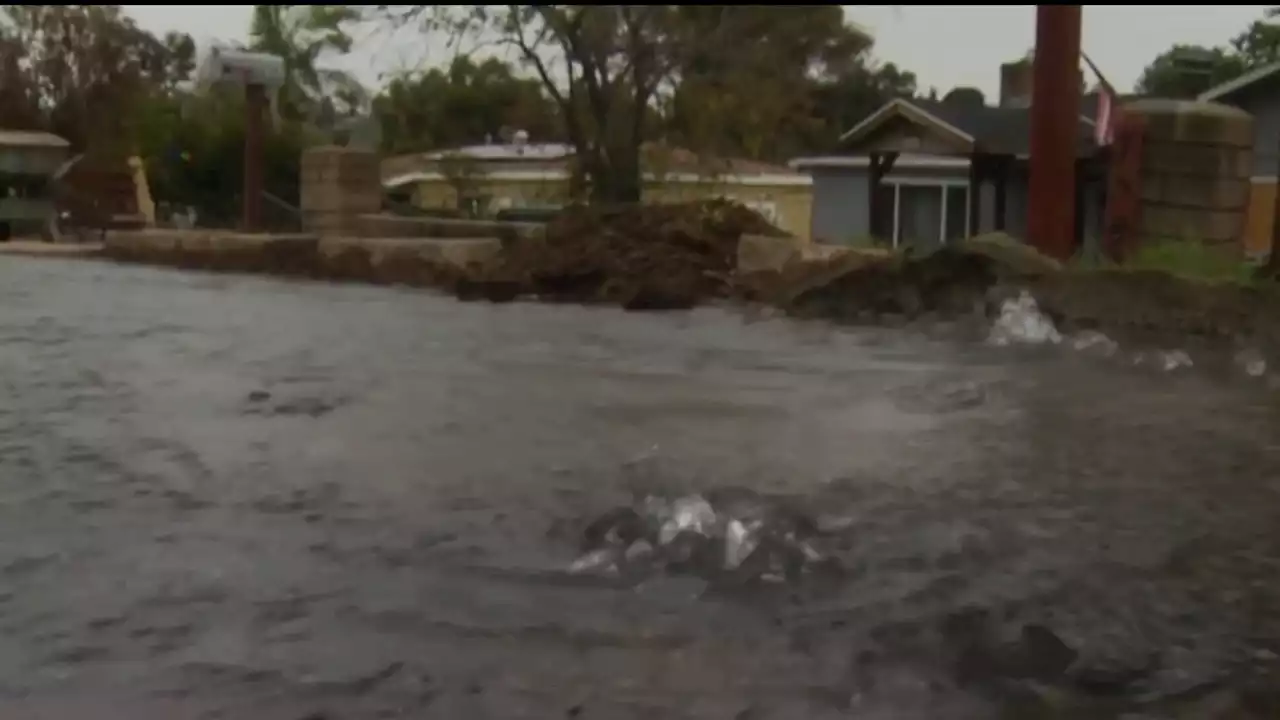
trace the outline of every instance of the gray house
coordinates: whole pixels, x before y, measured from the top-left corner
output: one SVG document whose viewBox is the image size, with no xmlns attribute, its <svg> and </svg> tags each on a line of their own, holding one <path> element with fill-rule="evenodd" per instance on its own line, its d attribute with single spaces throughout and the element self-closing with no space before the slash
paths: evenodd
<svg viewBox="0 0 1280 720">
<path fill-rule="evenodd" d="M 927 247 L 983 232 L 1002 230 L 1020 238 L 1026 234 L 1030 124 L 1029 63 L 1003 65 L 1000 105 L 996 106 L 903 99 L 892 100 L 842 135 L 837 151 L 828 156 L 797 158 L 790 165 L 813 176 L 813 205 L 810 236 L 820 242 L 847 244 L 873 237 L 896 246 L 909 245 Z M 1077 243 L 1093 245 L 1100 236 L 1106 163 L 1093 140 L 1097 95 L 1084 96 L 1079 129 L 1077 180 Z"/>
</svg>

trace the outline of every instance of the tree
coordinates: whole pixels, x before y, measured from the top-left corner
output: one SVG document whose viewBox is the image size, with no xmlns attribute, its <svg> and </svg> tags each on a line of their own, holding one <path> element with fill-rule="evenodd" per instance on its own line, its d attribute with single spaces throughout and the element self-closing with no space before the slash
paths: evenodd
<svg viewBox="0 0 1280 720">
<path fill-rule="evenodd" d="M 480 41 L 514 52 L 516 58 L 532 70 L 556 106 L 568 140 L 575 148 L 576 160 L 590 178 L 592 196 L 601 201 L 636 201 L 640 195 L 640 146 L 646 132 L 647 108 L 662 84 L 669 78 L 676 47 L 682 47 L 674 6 L 572 6 L 559 5 L 439 6 L 378 6 L 400 22 L 420 21 L 429 29 L 446 31 L 455 42 Z"/>
<path fill-rule="evenodd" d="M 1280 25 L 1268 21 L 1280 16 L 1280 7 L 1270 7 L 1264 13 L 1263 19 L 1254 21 L 1243 31 L 1231 40 L 1231 48 L 1248 69 L 1280 60 Z"/>
<path fill-rule="evenodd" d="M 230 88 L 214 88 L 204 92 L 154 96 L 133 109 L 141 130 L 137 150 L 144 161 L 155 201 L 159 204 L 196 207 L 203 225 L 232 225 L 238 220 L 241 209 L 245 128 L 244 95 Z M 314 129 L 299 121 L 282 119 L 268 125 L 263 139 L 265 188 L 268 193 L 294 206 L 298 205 L 301 150 L 320 138 Z M 275 213 L 277 206 L 268 204 L 267 223 L 288 218 Z"/>
<path fill-rule="evenodd" d="M 821 125 L 807 138 L 804 150 L 808 152 L 826 152 L 836 145 L 841 135 L 894 98 L 911 98 L 917 91 L 915 75 L 890 63 L 878 65 L 864 57 L 859 59 L 859 65 L 817 84 L 812 90 L 814 98 L 813 109 L 814 116 L 821 120 Z M 937 100 L 935 93 L 931 99 Z"/>
<path fill-rule="evenodd" d="M 67 138 L 75 148 L 122 154 L 129 152 L 135 135 L 132 108 L 152 93 L 170 91 L 191 72 L 194 46 L 189 37 L 172 33 L 162 41 L 138 28 L 117 5 L 7 5 L 0 8 L 0 125 L 8 128 L 45 129 Z"/>
<path fill-rule="evenodd" d="M 819 86 L 836 81 L 865 85 L 868 75 L 866 53 L 871 44 L 865 34 L 846 24 L 841 6 L 680 5 L 675 19 L 682 25 L 682 34 L 692 42 L 674 70 L 674 89 L 668 107 L 667 132 L 682 145 L 719 156 L 779 160 L 804 148 L 808 139 L 828 123 L 817 103 Z M 724 43 L 718 35 L 726 28 L 733 28 L 733 41 Z"/>
<path fill-rule="evenodd" d="M 321 67 L 320 62 L 327 53 L 349 53 L 353 41 L 344 28 L 345 24 L 359 19 L 360 13 L 350 5 L 256 5 L 253 11 L 248 49 L 277 55 L 285 61 L 286 83 L 281 89 L 279 99 L 282 114 L 292 119 L 313 117 L 320 113 L 322 100 L 336 100 L 344 112 L 353 113 L 365 109 L 369 101 L 368 93 L 354 77 L 344 71 Z"/>
<path fill-rule="evenodd" d="M 466 56 L 458 56 L 446 70 L 432 69 L 424 73 L 396 78 L 373 101 L 374 114 L 382 126 L 383 151 L 398 153 L 450 148 L 484 142 L 521 128 L 539 141 L 560 140 L 563 136 L 555 107 L 543 91 L 540 81 L 517 77 L 509 64 L 493 57 L 479 63 Z"/>
<path fill-rule="evenodd" d="M 785 79 L 820 77 L 856 57 L 855 48 L 827 43 L 813 26 L 816 17 L 844 25 L 839 10 L 797 6 L 781 10 L 743 6 L 617 6 L 509 5 L 501 6 L 377 6 L 397 22 L 422 21 L 427 28 L 510 51 L 534 74 L 554 103 L 566 138 L 575 150 L 575 158 L 589 182 L 592 198 L 601 202 L 634 201 L 640 197 L 640 148 L 645 140 L 659 134 L 657 106 L 676 107 L 671 100 L 686 75 L 703 80 L 726 100 L 724 113 L 740 114 L 718 81 L 728 77 L 742 98 L 754 78 L 757 94 L 794 92 Z M 765 154 L 760 128 L 776 127 L 789 104 L 776 102 L 742 121 L 754 129 L 740 142 Z M 805 30 L 787 35 L 769 27 L 773 22 Z"/>
<path fill-rule="evenodd" d="M 1141 93 L 1177 98 L 1192 98 L 1207 89 L 1233 79 L 1254 68 L 1280 60 L 1280 26 L 1273 21 L 1280 16 L 1280 7 L 1269 7 L 1262 18 L 1254 21 L 1226 45 L 1211 47 L 1200 45 L 1176 44 L 1156 57 L 1146 68 L 1137 83 L 1136 90 Z"/>
<path fill-rule="evenodd" d="M 973 87 L 956 87 L 949 91 L 942 99 L 942 103 L 955 106 L 972 107 L 982 107 L 986 105 L 986 100 L 985 96 L 980 89 Z"/>
<path fill-rule="evenodd" d="M 1230 48 L 1178 44 L 1157 56 L 1144 70 L 1135 88 L 1138 93 L 1181 99 L 1191 99 L 1211 87 L 1235 78 L 1247 70 L 1250 61 Z M 1205 66 L 1205 72 L 1192 72 L 1179 61 L 1189 56 L 1202 58 Z"/>
</svg>

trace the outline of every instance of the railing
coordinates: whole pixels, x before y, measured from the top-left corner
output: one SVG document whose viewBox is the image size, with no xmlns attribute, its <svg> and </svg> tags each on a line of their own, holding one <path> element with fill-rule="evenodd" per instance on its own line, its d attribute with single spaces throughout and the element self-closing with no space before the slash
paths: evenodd
<svg viewBox="0 0 1280 720">
<path fill-rule="evenodd" d="M 274 232 L 301 232 L 303 228 L 302 215 L 300 209 L 279 197 L 264 190 L 261 195 L 265 201 L 264 210 L 271 209 L 263 214 L 263 230 Z"/>
</svg>

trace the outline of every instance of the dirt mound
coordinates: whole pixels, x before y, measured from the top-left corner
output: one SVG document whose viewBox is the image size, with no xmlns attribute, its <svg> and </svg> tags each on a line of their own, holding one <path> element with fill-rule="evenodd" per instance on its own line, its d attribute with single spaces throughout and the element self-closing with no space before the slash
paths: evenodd
<svg viewBox="0 0 1280 720">
<path fill-rule="evenodd" d="M 508 299 L 516 287 L 520 294 L 533 294 L 550 301 L 617 303 L 629 309 L 673 309 L 690 307 L 709 298 L 728 296 L 734 292 L 734 270 L 739 239 L 745 234 L 780 236 L 787 235 L 750 209 L 729 201 L 719 200 L 690 203 L 568 208 L 547 226 L 545 238 L 512 243 L 497 261 L 477 273 L 459 288 L 459 296 Z"/>
</svg>

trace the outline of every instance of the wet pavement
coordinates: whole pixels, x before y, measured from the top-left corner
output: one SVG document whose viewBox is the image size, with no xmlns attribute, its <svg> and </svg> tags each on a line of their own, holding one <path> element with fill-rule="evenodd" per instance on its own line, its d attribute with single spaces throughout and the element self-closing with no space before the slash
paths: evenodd
<svg viewBox="0 0 1280 720">
<path fill-rule="evenodd" d="M 0 713 L 6 718 L 367 718 L 819 718 L 1186 717 L 1188 702 L 1214 702 L 1216 688 L 1267 672 L 1280 651 L 1280 427 L 1271 397 L 1245 378 L 1225 379 L 1207 371 L 1159 372 L 1058 348 L 995 348 L 939 332 L 857 330 L 715 309 L 657 316 L 564 306 L 463 304 L 421 292 L 204 275 L 72 261 L 7 258 L 0 267 L 0 600 Z M 726 582 L 694 573 L 650 572 L 639 578 L 570 571 L 593 520 L 614 508 L 695 495 L 785 511 L 811 523 L 823 569 L 760 582 Z M 1041 656 L 1064 660 L 1040 675 L 1033 669 Z"/>
</svg>

